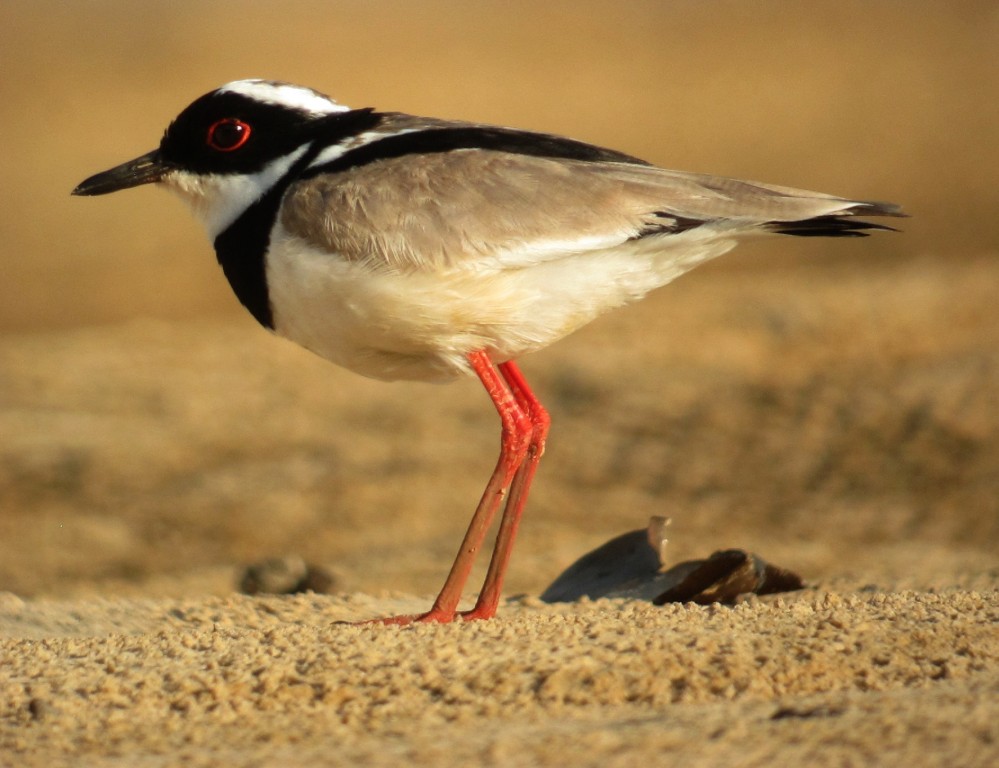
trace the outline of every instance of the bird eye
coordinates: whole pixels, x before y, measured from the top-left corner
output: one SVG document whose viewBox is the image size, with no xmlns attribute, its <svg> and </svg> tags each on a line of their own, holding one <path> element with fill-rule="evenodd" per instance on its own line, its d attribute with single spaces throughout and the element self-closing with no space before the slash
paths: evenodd
<svg viewBox="0 0 999 768">
<path fill-rule="evenodd" d="M 214 123 L 209 127 L 206 138 L 207 145 L 212 149 L 223 152 L 230 152 L 238 149 L 246 143 L 251 134 L 250 124 L 234 118 L 225 118 Z"/>
</svg>

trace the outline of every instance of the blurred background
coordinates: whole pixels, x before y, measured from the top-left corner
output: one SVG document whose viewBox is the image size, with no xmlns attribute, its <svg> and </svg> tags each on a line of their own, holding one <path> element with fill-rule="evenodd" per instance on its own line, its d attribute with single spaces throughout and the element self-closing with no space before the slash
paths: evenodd
<svg viewBox="0 0 999 768">
<path fill-rule="evenodd" d="M 151 188 L 100 200 L 72 200 L 67 192 L 84 177 L 155 147 L 167 123 L 193 98 L 229 80 L 255 76 L 288 80 L 316 87 L 346 104 L 489 122 L 554 132 L 620 149 L 668 167 L 764 180 L 856 197 L 899 200 L 913 215 L 905 238 L 884 238 L 860 251 L 862 257 L 928 254 L 965 257 L 997 247 L 999 95 L 999 10 L 993 2 L 702 2 L 282 2 L 6 2 L 2 3 L 0 111 L 4 151 L 0 329 L 26 330 L 147 316 L 183 317 L 237 311 L 198 230 L 178 203 Z"/>
<path fill-rule="evenodd" d="M 82 178 L 154 148 L 168 122 L 193 98 L 233 78 L 266 77 L 312 85 L 343 103 L 549 131 L 618 149 L 658 164 L 902 204 L 911 215 L 901 229 L 862 241 L 769 240 L 748 244 L 625 312 L 616 313 L 524 365 L 556 416 L 552 445 L 539 482 L 511 588 L 536 590 L 586 548 L 662 513 L 676 517 L 678 556 L 728 546 L 756 547 L 820 577 L 869 569 L 901 579 L 921 572 L 932 552 L 942 575 L 993 565 L 999 522 L 996 281 L 999 277 L 999 5 L 988 0 L 945 3 L 749 0 L 645 2 L 206 2 L 5 0 L 0 6 L 0 335 L 0 548 L 0 589 L 59 594 L 89 583 L 178 591 L 154 580 L 293 550 L 334 563 L 351 586 L 431 591 L 442 576 L 492 463 L 498 429 L 483 395 L 468 383 L 449 388 L 369 383 L 270 338 L 245 316 L 222 277 L 204 235 L 180 202 L 151 187 L 93 200 L 68 196 Z M 220 582 L 193 579 L 197 589 L 223 589 Z"/>
</svg>

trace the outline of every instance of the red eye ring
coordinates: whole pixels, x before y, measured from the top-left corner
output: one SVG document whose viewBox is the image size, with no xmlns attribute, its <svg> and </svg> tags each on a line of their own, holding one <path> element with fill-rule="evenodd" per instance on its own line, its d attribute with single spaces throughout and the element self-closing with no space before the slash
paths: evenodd
<svg viewBox="0 0 999 768">
<path fill-rule="evenodd" d="M 208 129 L 206 136 L 206 143 L 210 148 L 222 152 L 230 152 L 241 148 L 248 140 L 252 132 L 251 126 L 247 123 L 235 118 L 224 118 L 213 123 Z"/>
</svg>

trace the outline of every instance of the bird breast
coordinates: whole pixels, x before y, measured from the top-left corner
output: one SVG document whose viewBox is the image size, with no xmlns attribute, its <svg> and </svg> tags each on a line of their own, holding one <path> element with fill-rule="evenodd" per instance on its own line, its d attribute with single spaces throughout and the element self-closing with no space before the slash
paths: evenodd
<svg viewBox="0 0 999 768">
<path fill-rule="evenodd" d="M 470 373 L 466 357 L 471 351 L 486 350 L 496 363 L 542 348 L 572 332 L 603 312 L 639 298 L 704 261 L 727 251 L 734 244 L 727 238 L 696 231 L 672 237 L 665 243 L 659 238 L 629 241 L 612 248 L 582 252 L 574 251 L 506 269 L 470 264 L 405 271 L 379 267 L 320 249 L 289 232 L 277 222 L 266 259 L 266 276 L 276 332 L 333 362 L 365 376 L 385 380 L 445 381 Z"/>
</svg>

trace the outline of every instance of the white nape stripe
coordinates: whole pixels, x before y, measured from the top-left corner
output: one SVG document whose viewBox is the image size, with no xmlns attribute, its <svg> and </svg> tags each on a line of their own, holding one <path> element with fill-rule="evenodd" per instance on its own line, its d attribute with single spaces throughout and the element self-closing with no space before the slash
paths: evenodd
<svg viewBox="0 0 999 768">
<path fill-rule="evenodd" d="M 233 223 L 243 212 L 259 199 L 285 175 L 296 161 L 306 153 L 311 145 L 306 144 L 287 154 L 271 161 L 259 172 L 252 174 L 196 174 L 180 170 L 172 171 L 163 178 L 163 182 L 176 191 L 189 202 L 198 218 L 202 221 L 210 238 L 214 239 Z"/>
<path fill-rule="evenodd" d="M 348 138 L 336 144 L 331 145 L 321 150 L 309 164 L 308 168 L 317 168 L 336 160 L 348 152 L 380 140 L 410 133 L 426 130 L 426 127 L 419 127 L 387 132 L 367 131 Z"/>
<path fill-rule="evenodd" d="M 221 92 L 238 93 L 263 103 L 278 105 L 301 110 L 318 115 L 349 111 L 349 107 L 339 104 L 328 97 L 309 88 L 292 84 L 256 79 L 248 79 L 230 82 L 217 90 Z"/>
</svg>

